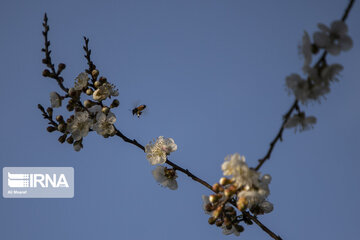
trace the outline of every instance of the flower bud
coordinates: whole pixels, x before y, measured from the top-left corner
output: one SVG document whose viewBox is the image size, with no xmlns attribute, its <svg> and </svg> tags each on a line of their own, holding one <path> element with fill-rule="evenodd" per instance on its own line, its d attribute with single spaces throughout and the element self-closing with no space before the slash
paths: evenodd
<svg viewBox="0 0 360 240">
<path fill-rule="evenodd" d="M 214 194 L 209 196 L 209 200 L 211 203 L 215 203 L 216 202 L 222 198 L 222 194 Z"/>
<path fill-rule="evenodd" d="M 86 91 L 86 94 L 90 96 L 91 95 L 93 94 L 93 90 L 90 88 L 89 87 Z"/>
<path fill-rule="evenodd" d="M 102 111 L 104 114 L 108 114 L 110 110 L 109 107 L 104 106 L 102 109 Z"/>
<path fill-rule="evenodd" d="M 68 124 L 69 124 L 74 120 L 74 116 L 73 118 L 74 115 L 71 116 L 66 120 L 67 125 Z"/>
<path fill-rule="evenodd" d="M 95 81 L 94 86 L 96 87 L 94 88 L 98 88 L 102 85 L 100 81 Z"/>
<path fill-rule="evenodd" d="M 56 115 L 56 120 L 61 123 L 65 122 L 64 121 L 63 116 L 62 115 L 58 115 L 57 117 Z"/>
<path fill-rule="evenodd" d="M 232 183 L 233 181 L 225 177 L 222 177 L 219 182 L 222 186 L 224 186 Z"/>
<path fill-rule="evenodd" d="M 63 134 L 66 130 L 66 125 L 64 123 L 60 123 L 58 126 L 58 131 L 62 132 Z"/>
<path fill-rule="evenodd" d="M 210 203 L 209 203 L 205 206 L 205 210 L 208 212 L 210 212 L 214 210 L 214 206 Z"/>
<path fill-rule="evenodd" d="M 208 219 L 208 223 L 211 225 L 213 225 L 215 223 L 216 219 L 217 218 L 211 217 Z"/>
<path fill-rule="evenodd" d="M 217 227 L 221 227 L 223 223 L 223 220 L 219 219 L 215 222 L 215 223 Z"/>
<path fill-rule="evenodd" d="M 71 97 L 75 97 L 77 95 L 77 91 L 73 88 L 70 88 L 68 92 L 68 93 Z"/>
<path fill-rule="evenodd" d="M 58 138 L 58 140 L 60 143 L 64 143 L 66 139 L 67 135 L 68 134 L 65 134 L 63 135 Z"/>
<path fill-rule="evenodd" d="M 85 100 L 84 102 L 84 106 L 87 108 L 89 108 L 93 106 L 94 104 L 95 103 L 90 100 Z"/>
<path fill-rule="evenodd" d="M 313 54 L 317 54 L 319 50 L 319 48 L 316 44 L 312 44 L 311 47 L 311 51 Z"/>
<path fill-rule="evenodd" d="M 218 206 L 212 213 L 212 215 L 216 220 L 220 215 L 220 214 L 222 211 L 222 206 Z"/>
<path fill-rule="evenodd" d="M 66 140 L 69 144 L 73 144 L 74 140 L 72 136 L 68 137 Z"/>
<path fill-rule="evenodd" d="M 48 132 L 52 132 L 56 130 L 57 128 L 53 126 L 48 126 L 47 129 Z"/>
<path fill-rule="evenodd" d="M 224 224 L 229 231 L 232 227 L 232 224 L 229 218 L 228 217 L 224 217 Z"/>
<path fill-rule="evenodd" d="M 81 140 L 74 142 L 73 145 L 74 150 L 78 152 L 79 151 L 83 148 L 82 142 L 82 138 Z"/>
<path fill-rule="evenodd" d="M 63 77 L 58 77 L 58 79 L 61 83 L 62 82 L 64 81 Z"/>
<path fill-rule="evenodd" d="M 215 183 L 212 187 L 212 190 L 217 193 L 219 192 L 223 192 L 224 190 L 222 186 L 221 187 L 219 183 Z"/>
<path fill-rule="evenodd" d="M 115 99 L 114 99 L 110 106 L 110 108 L 114 108 L 118 107 L 120 103 L 119 100 Z"/>
<path fill-rule="evenodd" d="M 96 69 L 95 69 L 93 70 L 92 70 L 91 74 L 94 79 L 96 79 L 98 77 L 99 73 L 100 72 Z"/>
<path fill-rule="evenodd" d="M 45 77 L 49 77 L 50 75 L 50 71 L 48 69 L 44 69 L 46 70 L 43 70 L 42 75 Z"/>
<path fill-rule="evenodd" d="M 66 65 L 64 63 L 60 63 L 59 65 L 58 63 L 58 69 L 60 72 L 66 68 Z"/>
<path fill-rule="evenodd" d="M 66 107 L 69 112 L 73 111 L 74 110 L 74 106 L 69 104 L 66 106 Z"/>
<path fill-rule="evenodd" d="M 237 202 L 237 207 L 240 211 L 244 211 L 246 209 L 248 202 L 245 197 L 240 197 Z"/>
<path fill-rule="evenodd" d="M 231 187 L 235 185 L 231 185 L 230 187 L 224 190 L 224 193 L 225 197 L 229 197 L 227 198 L 231 197 L 235 192 L 236 194 L 236 188 L 233 188 Z"/>
</svg>

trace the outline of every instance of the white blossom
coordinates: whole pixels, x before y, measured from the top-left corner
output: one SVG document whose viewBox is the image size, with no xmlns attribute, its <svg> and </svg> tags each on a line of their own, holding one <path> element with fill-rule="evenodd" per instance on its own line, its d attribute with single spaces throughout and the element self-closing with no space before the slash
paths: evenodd
<svg viewBox="0 0 360 240">
<path fill-rule="evenodd" d="M 76 80 L 74 88 L 76 90 L 81 90 L 87 86 L 89 78 L 87 73 L 83 72 L 81 73 L 77 76 L 75 80 Z"/>
<path fill-rule="evenodd" d="M 96 113 L 96 122 L 93 126 L 92 129 L 96 131 L 99 135 L 105 136 L 109 136 L 115 133 L 115 128 L 113 124 L 116 122 L 116 116 L 111 112 L 110 111 L 107 115 L 100 111 Z"/>
<path fill-rule="evenodd" d="M 118 96 L 118 90 L 115 90 L 115 86 L 109 83 L 105 82 L 93 93 L 93 99 L 97 101 L 102 101 L 111 96 Z"/>
<path fill-rule="evenodd" d="M 299 46 L 300 52 L 303 55 L 304 59 L 304 65 L 303 69 L 305 69 L 311 64 L 312 60 L 312 52 L 311 48 L 312 48 L 310 39 L 309 34 L 305 31 L 304 30 L 304 34 L 302 38 L 302 44 Z"/>
<path fill-rule="evenodd" d="M 321 31 L 315 32 L 313 36 L 315 44 L 319 47 L 327 50 L 330 54 L 334 55 L 338 55 L 342 51 L 347 51 L 351 49 L 353 45 L 353 42 L 350 36 L 347 35 L 348 29 L 346 23 L 340 20 L 332 22 L 330 28 L 323 24 L 319 22 L 318 26 Z"/>
<path fill-rule="evenodd" d="M 224 175 L 227 176 L 232 175 L 235 182 L 238 187 L 250 187 L 253 185 L 258 185 L 258 183 L 259 173 L 253 170 L 248 167 L 245 161 L 245 157 L 241 156 L 237 153 L 234 154 L 226 157 L 224 162 L 221 167 Z"/>
<path fill-rule="evenodd" d="M 307 100 L 309 96 L 309 85 L 307 80 L 301 78 L 299 74 L 292 74 L 286 78 L 286 84 L 289 90 L 291 90 L 297 99 L 303 103 L 305 103 Z"/>
<path fill-rule="evenodd" d="M 50 93 L 50 97 L 51 107 L 53 108 L 57 108 L 61 106 L 62 102 L 60 95 L 56 92 L 52 92 Z"/>
<path fill-rule="evenodd" d="M 302 112 L 298 114 L 295 114 L 289 118 L 285 125 L 285 128 L 295 128 L 295 133 L 298 129 L 301 133 L 301 131 L 307 130 L 313 127 L 313 126 L 316 122 L 316 117 L 312 116 L 307 117 L 304 115 L 306 114 Z"/>
<path fill-rule="evenodd" d="M 246 207 L 251 211 L 256 214 L 262 214 L 270 212 L 273 210 L 273 205 L 265 199 L 269 196 L 270 192 L 270 191 L 268 186 L 271 181 L 271 177 L 268 173 L 262 176 L 263 177 L 259 180 L 259 184 L 257 186 L 253 186 L 250 188 L 241 190 L 238 194 L 238 199 L 243 198 L 247 199 L 246 200 Z"/>
<path fill-rule="evenodd" d="M 305 70 L 309 73 L 309 80 L 302 79 L 299 74 L 292 74 L 286 78 L 286 83 L 287 87 L 302 104 L 306 104 L 310 100 L 319 100 L 320 97 L 325 95 L 330 92 L 329 83 L 324 80 L 319 74 L 317 69 L 309 67 Z"/>
<path fill-rule="evenodd" d="M 78 141 L 84 137 L 88 135 L 89 130 L 92 126 L 93 121 L 90 117 L 89 119 L 89 115 L 87 111 L 83 111 L 85 112 L 75 112 L 74 120 L 67 125 L 67 131 L 71 133 L 72 136 L 75 141 Z"/>
<path fill-rule="evenodd" d="M 343 66 L 340 64 L 332 64 L 327 66 L 322 70 L 321 75 L 322 79 L 327 82 L 336 81 L 338 81 L 337 75 L 343 70 Z"/>
<path fill-rule="evenodd" d="M 102 108 L 100 105 L 96 104 L 91 107 L 89 108 L 88 109 L 91 114 L 95 114 L 95 115 L 99 112 L 101 112 Z"/>
<path fill-rule="evenodd" d="M 167 187 L 172 190 L 176 190 L 178 187 L 177 181 L 176 180 L 177 176 L 174 170 L 170 169 L 168 169 L 165 167 L 161 166 L 157 166 L 152 172 L 153 176 L 157 182 L 159 182 L 162 186 Z"/>
<path fill-rule="evenodd" d="M 259 204 L 259 206 L 260 210 L 264 213 L 270 213 L 273 209 L 273 204 L 267 201 L 263 201 L 263 202 Z"/>
<path fill-rule="evenodd" d="M 151 142 L 145 146 L 145 149 L 146 157 L 152 165 L 161 164 L 165 163 L 167 155 L 177 150 L 177 146 L 172 138 L 164 138 L 163 136 L 159 136 L 156 141 Z"/>
</svg>

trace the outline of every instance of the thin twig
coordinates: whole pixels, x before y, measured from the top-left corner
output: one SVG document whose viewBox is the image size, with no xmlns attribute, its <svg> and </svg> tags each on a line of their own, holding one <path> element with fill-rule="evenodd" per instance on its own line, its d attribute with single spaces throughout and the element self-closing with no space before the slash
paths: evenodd
<svg viewBox="0 0 360 240">
<path fill-rule="evenodd" d="M 171 166 L 176 170 L 177 170 L 185 174 L 189 177 L 193 179 L 194 181 L 198 182 L 210 190 L 214 192 L 211 185 L 205 181 L 200 178 L 196 176 L 187 169 L 185 169 L 181 167 L 167 159 L 165 163 Z M 254 216 L 247 212 L 246 211 L 246 216 L 247 216 L 251 219 L 264 231 L 270 236 L 276 240 L 282 240 L 280 236 L 277 235 L 268 228 L 263 224 Z M 145 147 L 139 143 L 134 139 L 132 141 L 131 139 L 127 137 L 117 129 L 115 129 L 116 131 L 116 136 L 118 136 L 124 140 L 124 141 L 134 145 L 144 151 L 145 151 Z"/>
<path fill-rule="evenodd" d="M 49 50 L 50 42 L 48 39 L 48 33 L 50 28 L 48 24 L 48 20 L 47 15 L 45 12 L 44 17 L 43 24 L 44 30 L 42 33 L 44 37 L 45 43 L 45 47 L 41 50 L 45 53 L 45 57 L 46 58 L 42 59 L 42 63 L 46 65 L 50 71 L 44 69 L 43 76 L 52 78 L 56 80 L 59 86 L 64 92 L 68 93 L 69 89 L 64 86 L 63 83 L 63 79 L 60 75 L 61 71 L 66 67 L 63 64 L 64 68 L 60 68 L 56 71 L 51 59 L 51 51 Z"/>
<path fill-rule="evenodd" d="M 87 59 L 88 69 L 86 69 L 86 72 L 92 76 L 92 83 L 94 84 L 96 80 L 97 79 L 93 76 L 92 71 L 96 69 L 96 67 L 92 61 L 91 58 L 91 50 L 89 48 L 89 38 L 86 38 L 84 35 L 85 46 L 84 44 L 83 48 L 86 54 L 83 56 Z"/>
<path fill-rule="evenodd" d="M 289 118 L 294 110 L 297 109 L 299 113 L 300 109 L 299 111 L 298 99 L 297 101 L 296 99 L 290 108 L 284 116 L 282 125 L 281 126 L 277 134 L 270 144 L 269 148 L 265 156 L 262 158 L 258 160 L 258 165 L 254 168 L 257 172 L 258 171 L 264 163 L 266 161 L 270 159 L 271 155 L 272 152 L 276 144 L 279 140 L 282 141 L 282 134 L 284 130 L 285 126 L 286 123 Z M 350 0 L 350 1 L 341 19 L 341 20 L 345 22 L 353 5 L 355 1 L 356 0 Z M 319 64 L 325 64 L 326 62 L 327 51 L 324 51 L 319 60 L 315 63 L 314 67 L 317 67 L 321 65 Z"/>
</svg>

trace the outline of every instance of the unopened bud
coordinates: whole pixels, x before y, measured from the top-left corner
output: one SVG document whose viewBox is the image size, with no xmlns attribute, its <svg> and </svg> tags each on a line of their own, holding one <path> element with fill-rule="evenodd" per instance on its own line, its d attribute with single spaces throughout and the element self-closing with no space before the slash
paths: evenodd
<svg viewBox="0 0 360 240">
<path fill-rule="evenodd" d="M 48 107 L 47 110 L 46 110 L 49 116 L 52 117 L 53 111 L 54 110 L 50 107 Z"/>
<path fill-rule="evenodd" d="M 114 99 L 110 106 L 110 108 L 114 108 L 118 107 L 120 103 L 119 100 L 115 99 Z"/>
<path fill-rule="evenodd" d="M 213 225 L 215 223 L 216 219 L 215 217 L 211 217 L 208 219 L 208 223 L 211 225 Z"/>
<path fill-rule="evenodd" d="M 71 136 L 69 137 L 68 137 L 66 141 L 70 144 L 73 144 L 74 140 L 72 136 Z"/>
<path fill-rule="evenodd" d="M 98 88 L 102 85 L 100 81 L 95 81 L 94 86 L 96 87 L 94 88 Z"/>
<path fill-rule="evenodd" d="M 67 135 L 68 134 L 63 134 L 65 135 L 60 136 L 58 140 L 60 143 L 64 143 L 66 139 Z"/>
<path fill-rule="evenodd" d="M 232 183 L 233 181 L 225 177 L 222 177 L 219 182 L 222 186 L 224 186 Z"/>
<path fill-rule="evenodd" d="M 232 224 L 229 218 L 228 217 L 224 217 L 224 225 L 225 225 L 227 229 L 231 229 L 232 228 Z"/>
<path fill-rule="evenodd" d="M 312 44 L 311 47 L 311 51 L 313 54 L 317 54 L 319 50 L 319 48 L 316 44 Z"/>
<path fill-rule="evenodd" d="M 94 104 L 95 103 L 90 100 L 85 100 L 84 102 L 84 106 L 87 108 L 89 108 L 93 106 Z"/>
<path fill-rule="evenodd" d="M 61 71 L 65 69 L 66 67 L 67 66 L 63 63 L 60 63 L 58 66 L 58 70 Z"/>
<path fill-rule="evenodd" d="M 240 211 L 244 211 L 246 209 L 248 202 L 245 197 L 240 197 L 237 202 L 237 207 Z"/>
<path fill-rule="evenodd" d="M 223 223 L 224 222 L 220 219 L 218 219 L 215 223 L 217 227 L 221 227 Z"/>
<path fill-rule="evenodd" d="M 48 126 L 47 129 L 48 132 L 52 132 L 56 130 L 57 128 L 52 126 Z"/>
<path fill-rule="evenodd" d="M 210 212 L 214 210 L 214 206 L 210 203 L 209 203 L 205 206 L 205 210 L 208 212 Z"/>
<path fill-rule="evenodd" d="M 82 143 L 82 139 L 78 141 L 75 141 L 73 144 L 73 146 L 75 151 L 80 151 L 83 147 Z"/>
<path fill-rule="evenodd" d="M 61 123 L 62 122 L 64 122 L 63 116 L 62 115 L 58 115 L 57 117 L 56 115 L 56 120 Z"/>
<path fill-rule="evenodd" d="M 63 133 L 64 133 L 66 129 L 66 125 L 64 123 L 60 123 L 58 126 L 58 131 L 59 131 Z"/>
<path fill-rule="evenodd" d="M 75 97 L 77 95 L 77 91 L 73 88 L 70 88 L 68 92 L 68 93 L 71 97 Z"/>
<path fill-rule="evenodd" d="M 99 71 L 96 69 L 95 69 L 93 70 L 92 70 L 91 74 L 95 80 L 98 76 L 99 74 Z"/>
<path fill-rule="evenodd" d="M 66 121 L 67 124 L 70 124 L 74 119 L 74 115 L 73 115 L 69 117 Z"/>
<path fill-rule="evenodd" d="M 219 183 L 215 183 L 212 187 L 212 190 L 217 193 L 219 192 L 223 192 L 224 190 L 222 186 L 221 187 Z"/>
<path fill-rule="evenodd" d="M 220 214 L 222 211 L 222 206 L 218 206 L 212 213 L 212 215 L 216 220 L 220 215 Z"/>
<path fill-rule="evenodd" d="M 49 77 L 50 75 L 50 71 L 48 69 L 44 69 L 46 70 L 43 70 L 42 75 L 45 77 Z"/>
<path fill-rule="evenodd" d="M 222 195 L 223 194 L 214 194 L 209 196 L 209 200 L 211 203 L 215 203 L 216 202 L 220 199 L 221 199 Z"/>
<path fill-rule="evenodd" d="M 69 104 L 66 106 L 66 107 L 69 112 L 73 111 L 74 110 L 74 106 Z"/>
<path fill-rule="evenodd" d="M 110 110 L 108 106 L 107 108 L 106 106 L 102 108 L 102 112 L 105 114 L 108 114 Z"/>
<path fill-rule="evenodd" d="M 224 190 L 224 195 L 228 198 L 232 196 L 235 192 L 228 188 Z"/>
<path fill-rule="evenodd" d="M 104 83 L 107 82 L 107 78 L 105 77 L 100 77 L 99 80 L 102 85 Z"/>
<path fill-rule="evenodd" d="M 89 88 L 86 90 L 86 94 L 90 96 L 91 95 L 93 94 L 93 90 Z"/>
</svg>

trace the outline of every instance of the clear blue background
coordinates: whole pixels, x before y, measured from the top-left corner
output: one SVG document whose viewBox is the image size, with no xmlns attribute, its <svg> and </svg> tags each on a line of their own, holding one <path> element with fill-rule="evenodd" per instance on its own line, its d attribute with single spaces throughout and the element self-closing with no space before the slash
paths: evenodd
<svg viewBox="0 0 360 240">
<path fill-rule="evenodd" d="M 179 172 L 179 190 L 173 191 L 160 187 L 151 176 L 152 167 L 139 149 L 117 138 L 105 139 L 92 133 L 84 140 L 84 149 L 78 153 L 70 145 L 57 143 L 58 133 L 46 133 L 46 124 L 36 107 L 38 103 L 49 105 L 48 93 L 59 89 L 54 81 L 42 77 L 42 19 L 45 11 L 49 17 L 52 56 L 55 63 L 65 62 L 67 67 L 63 74 L 66 86 L 71 86 L 75 77 L 87 67 L 82 48 L 84 34 L 89 37 L 94 61 L 101 73 L 119 88 L 121 105 L 115 112 L 118 118 L 116 126 L 128 136 L 144 144 L 160 135 L 174 138 L 179 150 L 170 156 L 172 160 L 212 184 L 222 176 L 220 166 L 225 156 L 236 152 L 245 155 L 250 166 L 255 166 L 258 158 L 263 156 L 281 124 L 282 116 L 294 100 L 285 90 L 284 79 L 288 74 L 301 71 L 302 63 L 297 48 L 304 30 L 314 33 L 318 21 L 327 24 L 341 17 L 348 2 L 339 0 L 263 1 L 228 0 L 131 1 L 0 1 L 0 70 L 1 75 L 0 102 L 2 111 L 0 123 L 0 166 L 71 166 L 75 168 L 75 199 L 0 199 L 0 239 L 8 240 L 27 239 L 41 240 L 88 239 L 225 239 L 220 230 L 209 225 L 201 207 L 201 195 L 210 191 Z M 272 174 L 270 201 L 276 206 L 273 212 L 260 218 L 263 223 L 285 239 L 357 239 L 360 233 L 358 225 L 359 209 L 360 85 L 359 76 L 360 4 L 356 2 L 347 22 L 354 42 L 354 49 L 337 57 L 329 57 L 328 62 L 340 62 L 345 67 L 339 83 L 334 84 L 326 100 L 320 104 L 309 104 L 305 111 L 318 117 L 318 123 L 312 131 L 296 134 L 291 130 L 284 133 L 284 141 L 277 146 L 270 161 L 265 164 L 260 172 Z M 270 239 L 257 225 L 247 226 L 241 239 Z M 138 120 L 128 111 L 136 102 L 148 104 L 148 113 Z"/>
</svg>

